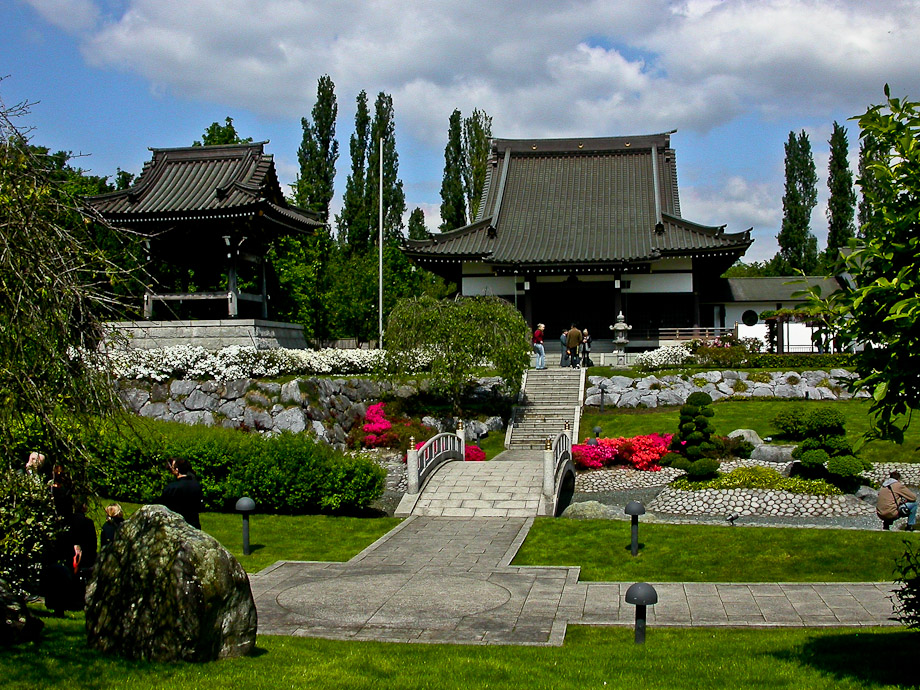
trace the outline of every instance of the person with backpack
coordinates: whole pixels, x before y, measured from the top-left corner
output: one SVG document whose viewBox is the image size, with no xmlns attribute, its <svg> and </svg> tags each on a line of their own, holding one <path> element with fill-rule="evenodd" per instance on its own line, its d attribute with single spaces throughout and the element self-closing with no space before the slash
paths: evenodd
<svg viewBox="0 0 920 690">
<path fill-rule="evenodd" d="M 882 485 L 878 493 L 877 508 L 877 515 L 882 521 L 884 530 L 889 530 L 892 523 L 900 517 L 907 517 L 906 531 L 914 531 L 918 506 L 916 494 L 909 490 L 901 481 L 901 474 L 897 471 L 892 471 Z"/>
</svg>

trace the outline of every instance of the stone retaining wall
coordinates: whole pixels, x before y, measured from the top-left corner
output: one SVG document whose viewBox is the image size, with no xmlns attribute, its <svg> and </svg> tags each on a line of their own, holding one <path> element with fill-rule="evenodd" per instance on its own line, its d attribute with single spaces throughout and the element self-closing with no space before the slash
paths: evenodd
<svg viewBox="0 0 920 690">
<path fill-rule="evenodd" d="M 604 404 L 617 407 L 639 407 L 654 408 L 660 406 L 683 405 L 690 394 L 697 391 L 707 392 L 714 401 L 729 398 L 737 399 L 766 398 L 833 400 L 869 397 L 867 392 L 849 393 L 846 386 L 857 375 L 844 369 L 833 369 L 828 372 L 820 370 L 803 372 L 771 372 L 768 381 L 751 380 L 751 373 L 728 370 L 703 372 L 691 375 L 649 376 L 635 379 L 622 376 L 605 377 L 591 376 L 588 380 L 591 385 L 586 391 L 584 406 L 597 406 L 601 405 L 601 392 L 604 385 Z"/>
<path fill-rule="evenodd" d="M 293 380 L 284 384 L 253 379 L 240 379 L 223 383 L 211 380 L 202 381 L 178 379 L 167 382 L 122 381 L 120 396 L 129 410 L 143 417 L 193 424 L 216 425 L 231 428 L 247 428 L 270 433 L 291 432 L 307 432 L 324 442 L 340 447 L 355 424 L 363 422 L 368 405 L 384 399 L 409 398 L 419 393 L 418 387 L 365 379 L 341 379 L 307 378 Z M 507 394 L 500 377 L 481 378 L 470 397 L 476 400 L 499 399 Z M 492 417 L 485 421 L 465 420 L 467 440 L 472 442 L 489 431 L 500 431 L 505 428 L 501 417 Z M 440 431 L 456 429 L 456 420 L 425 417 L 422 422 Z"/>
</svg>

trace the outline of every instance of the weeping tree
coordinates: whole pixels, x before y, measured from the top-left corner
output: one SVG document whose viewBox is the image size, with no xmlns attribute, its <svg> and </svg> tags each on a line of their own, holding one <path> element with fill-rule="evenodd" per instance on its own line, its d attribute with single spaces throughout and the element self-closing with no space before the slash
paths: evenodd
<svg viewBox="0 0 920 690">
<path fill-rule="evenodd" d="M 474 296 L 440 300 L 425 296 L 400 301 L 390 314 L 384 339 L 389 359 L 397 370 L 404 373 L 411 372 L 419 358 L 430 358 L 430 377 L 433 390 L 447 397 L 458 413 L 462 396 L 478 367 L 492 365 L 502 379 L 515 392 L 519 389 L 522 375 L 529 364 L 531 348 L 529 328 L 518 310 L 509 302 L 493 296 Z"/>
<path fill-rule="evenodd" d="M 124 273 L 97 244 L 98 225 L 80 209 L 79 202 L 49 175 L 49 163 L 36 153 L 14 122 L 28 113 L 27 103 L 7 108 L 0 100 L 0 447 L 3 456 L 0 481 L 7 488 L 0 497 L 0 576 L 20 592 L 28 586 L 42 555 L 31 541 L 37 533 L 46 534 L 53 512 L 42 514 L 32 483 L 23 483 L 18 476 L 30 450 L 42 451 L 50 464 L 62 465 L 71 479 L 77 500 L 92 493 L 94 471 L 81 440 L 100 420 L 119 409 L 116 393 L 98 358 L 79 356 L 79 352 L 96 353 L 103 334 L 101 319 L 117 306 L 110 289 L 121 281 Z"/>
</svg>

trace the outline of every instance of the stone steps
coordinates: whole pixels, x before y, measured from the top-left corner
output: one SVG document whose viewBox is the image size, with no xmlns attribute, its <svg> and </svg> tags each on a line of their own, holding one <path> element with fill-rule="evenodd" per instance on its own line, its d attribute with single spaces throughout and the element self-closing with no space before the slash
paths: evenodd
<svg viewBox="0 0 920 690">
<path fill-rule="evenodd" d="M 571 429 L 575 419 L 575 411 L 581 405 L 583 379 L 581 370 L 561 369 L 539 370 L 528 371 L 524 393 L 524 404 L 518 409 L 511 435 L 510 448 L 543 449 L 547 438 L 553 438 L 563 431 L 567 421 Z"/>
</svg>

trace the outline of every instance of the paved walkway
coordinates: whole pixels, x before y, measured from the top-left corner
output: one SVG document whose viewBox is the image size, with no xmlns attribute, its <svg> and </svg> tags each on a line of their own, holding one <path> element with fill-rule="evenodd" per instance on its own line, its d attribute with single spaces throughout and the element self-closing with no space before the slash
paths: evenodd
<svg viewBox="0 0 920 690">
<path fill-rule="evenodd" d="M 635 609 L 623 599 L 630 583 L 579 583 L 579 567 L 516 567 L 510 565 L 534 518 L 448 518 L 411 517 L 346 563 L 280 562 L 250 577 L 259 617 L 259 633 L 346 639 L 477 644 L 562 645 L 567 624 L 634 625 Z M 892 626 L 891 583 L 654 583 L 660 602 L 649 609 L 649 626 Z"/>
</svg>

